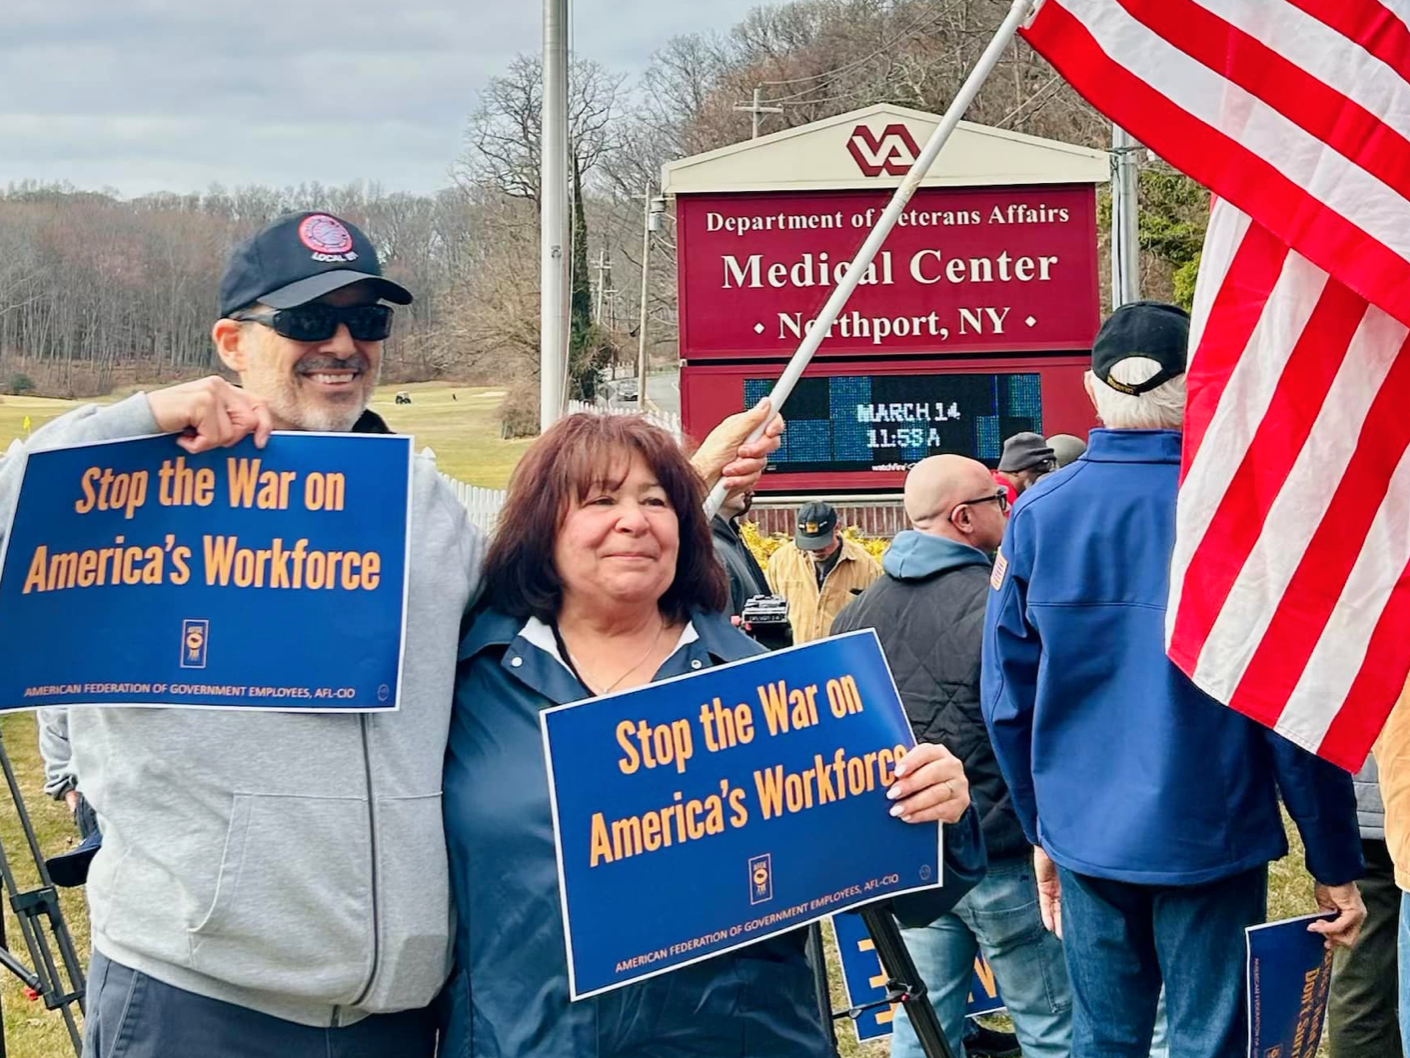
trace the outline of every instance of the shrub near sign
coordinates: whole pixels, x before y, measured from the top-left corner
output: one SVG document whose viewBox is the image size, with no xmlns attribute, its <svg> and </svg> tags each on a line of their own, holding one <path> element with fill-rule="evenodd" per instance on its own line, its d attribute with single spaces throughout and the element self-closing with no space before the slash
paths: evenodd
<svg viewBox="0 0 1410 1058">
<path fill-rule="evenodd" d="M 920 189 L 819 349 L 821 354 L 959 353 L 1089 349 L 1098 322 L 1095 197 L 1092 187 L 1047 186 L 991 189 Z M 678 200 L 682 352 L 690 361 L 734 357 L 786 357 L 799 345 L 886 205 L 889 194 L 870 191 L 684 195 Z"/>
</svg>

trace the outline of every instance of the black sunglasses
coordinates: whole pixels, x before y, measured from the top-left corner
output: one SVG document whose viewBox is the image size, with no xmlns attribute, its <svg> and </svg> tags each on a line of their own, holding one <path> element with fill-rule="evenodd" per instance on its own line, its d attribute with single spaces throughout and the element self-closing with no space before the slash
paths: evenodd
<svg viewBox="0 0 1410 1058">
<path fill-rule="evenodd" d="M 950 517 L 953 518 L 955 514 L 961 507 L 996 501 L 1001 512 L 1007 513 L 1010 505 L 1006 490 L 1000 489 L 996 493 L 960 503 L 953 508 Z"/>
<path fill-rule="evenodd" d="M 255 322 L 271 327 L 277 334 L 292 341 L 308 343 L 326 341 L 334 337 L 340 324 L 346 324 L 352 338 L 357 341 L 383 341 L 390 335 L 394 310 L 390 306 L 380 305 L 341 307 L 318 304 L 311 304 L 269 313 L 248 311 L 231 315 L 232 320 Z"/>
</svg>

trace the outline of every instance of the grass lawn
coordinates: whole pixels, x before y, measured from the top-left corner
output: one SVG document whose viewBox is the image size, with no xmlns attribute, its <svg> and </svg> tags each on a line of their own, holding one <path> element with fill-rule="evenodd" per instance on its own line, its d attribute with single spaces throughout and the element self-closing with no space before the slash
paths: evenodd
<svg viewBox="0 0 1410 1058">
<path fill-rule="evenodd" d="M 504 398 L 504 390 L 425 384 L 380 387 L 372 406 L 396 431 L 415 435 L 417 449 L 434 448 L 441 471 L 475 485 L 502 488 L 529 442 L 501 440 L 497 412 Z M 29 812 L 46 855 L 59 851 L 77 840 L 65 807 L 42 796 L 42 766 L 37 749 L 33 714 L 17 713 L 0 718 L 0 732 L 15 767 Z M 0 1002 L 3 1006 L 5 1036 L 10 1058 L 58 1058 L 71 1052 L 60 1016 L 24 999 L 19 981 L 0 970 Z M 1273 867 L 1270 882 L 1270 918 L 1282 918 L 1314 911 L 1310 882 L 1302 866 L 1301 848 L 1293 835 L 1294 853 Z M 80 403 L 46 398 L 0 397 L 0 453 L 15 438 L 24 437 L 23 421 L 28 415 L 33 430 Z M 0 795 L 0 839 L 23 889 L 37 883 L 9 797 Z M 80 950 L 86 954 L 88 942 L 87 920 L 81 892 L 63 890 L 62 899 L 65 913 Z M 848 1024 L 839 1023 L 839 1041 L 845 1058 L 882 1058 L 890 1050 L 885 1042 L 859 1046 Z M 4 910 L 6 937 L 23 962 L 31 962 L 7 901 Z M 845 1006 L 834 952 L 834 1007 Z M 403 390 L 411 395 L 411 405 L 396 405 L 394 395 Z"/>
</svg>

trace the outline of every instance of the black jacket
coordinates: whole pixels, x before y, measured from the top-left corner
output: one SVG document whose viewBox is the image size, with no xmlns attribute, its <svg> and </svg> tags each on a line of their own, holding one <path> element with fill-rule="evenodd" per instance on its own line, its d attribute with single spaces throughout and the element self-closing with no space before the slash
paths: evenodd
<svg viewBox="0 0 1410 1058">
<path fill-rule="evenodd" d="M 991 863 L 1031 851 L 1019 825 L 980 711 L 980 672 L 983 626 L 991 569 L 987 556 L 973 548 L 937 536 L 909 531 L 899 534 L 882 560 L 885 574 L 839 614 L 832 627 L 833 634 L 871 627 L 876 630 L 918 741 L 944 744 L 963 762 Z"/>
<path fill-rule="evenodd" d="M 730 584 L 730 603 L 728 613 L 732 616 L 740 616 L 747 600 L 756 595 L 769 595 L 770 591 L 766 578 L 756 559 L 733 525 L 721 515 L 716 515 L 711 522 L 711 530 L 717 556 L 726 569 Z"/>
</svg>

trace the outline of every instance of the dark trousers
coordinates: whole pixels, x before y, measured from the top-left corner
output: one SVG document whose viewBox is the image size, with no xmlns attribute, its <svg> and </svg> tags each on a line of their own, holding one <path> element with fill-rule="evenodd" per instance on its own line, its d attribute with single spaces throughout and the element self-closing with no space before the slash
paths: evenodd
<svg viewBox="0 0 1410 1058">
<path fill-rule="evenodd" d="M 178 989 L 109 960 L 95 949 L 90 967 L 83 1058 L 433 1058 L 436 1049 L 434 1016 L 429 1009 L 367 1018 L 349 1027 L 336 1029 L 307 1027 Z"/>
<path fill-rule="evenodd" d="M 1169 1053 L 1180 1058 L 1246 1058 L 1247 1024 L 1245 993 L 1245 927 L 1263 922 L 1266 916 L 1267 869 L 1261 868 L 1202 886 L 1145 886 L 1087 877 L 1060 868 L 1064 946 L 1073 995 L 1072 1058 L 1148 1058 L 1162 982 L 1166 993 Z"/>
<path fill-rule="evenodd" d="M 1403 1053 L 1397 1011 L 1397 942 L 1401 894 L 1394 881 L 1394 868 L 1385 840 L 1362 840 L 1367 874 L 1358 884 L 1368 912 L 1357 946 L 1353 950 L 1338 949 L 1334 956 L 1329 1005 L 1328 1036 L 1331 1058 L 1402 1058 Z"/>
</svg>

